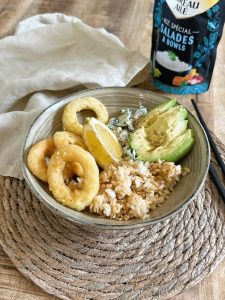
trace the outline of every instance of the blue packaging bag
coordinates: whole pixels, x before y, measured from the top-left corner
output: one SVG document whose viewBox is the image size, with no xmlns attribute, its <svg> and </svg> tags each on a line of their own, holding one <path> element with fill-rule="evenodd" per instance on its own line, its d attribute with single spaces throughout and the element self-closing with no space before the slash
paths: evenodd
<svg viewBox="0 0 225 300">
<path fill-rule="evenodd" d="M 198 94 L 207 91 L 209 87 L 212 75 L 216 57 L 216 50 L 222 34 L 225 16 L 225 0 L 201 0 L 197 1 L 183 0 L 155 0 L 153 16 L 153 24 L 152 45 L 151 54 L 153 82 L 154 86 L 168 93 L 179 94 Z"/>
</svg>

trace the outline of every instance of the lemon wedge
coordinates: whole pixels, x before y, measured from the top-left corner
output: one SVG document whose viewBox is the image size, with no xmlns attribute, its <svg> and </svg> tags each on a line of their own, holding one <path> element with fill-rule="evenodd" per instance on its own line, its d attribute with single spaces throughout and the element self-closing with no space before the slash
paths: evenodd
<svg viewBox="0 0 225 300">
<path fill-rule="evenodd" d="M 122 154 L 122 150 L 118 140 L 114 133 L 104 124 L 93 117 L 88 118 L 84 125 L 83 130 L 83 138 L 86 145 L 89 151 L 94 157 L 97 161 L 98 165 L 104 168 L 108 166 L 113 163 L 117 163 L 121 158 Z"/>
</svg>

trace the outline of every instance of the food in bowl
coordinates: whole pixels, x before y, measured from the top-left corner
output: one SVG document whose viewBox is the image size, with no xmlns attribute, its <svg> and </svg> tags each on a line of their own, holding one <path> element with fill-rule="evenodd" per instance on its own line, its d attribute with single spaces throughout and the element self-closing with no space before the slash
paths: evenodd
<svg viewBox="0 0 225 300">
<path fill-rule="evenodd" d="M 180 165 L 176 165 L 172 162 L 165 162 L 159 161 L 156 163 L 128 160 L 122 160 L 116 165 L 112 164 L 100 173 L 100 188 L 98 193 L 90 204 L 89 211 L 109 218 L 121 220 L 128 220 L 134 218 L 146 219 L 149 215 L 149 212 L 159 206 L 168 198 L 171 192 L 182 176 L 184 176 L 189 172 L 189 168 L 182 169 Z"/>
<path fill-rule="evenodd" d="M 57 201 L 64 205 L 79 211 L 83 210 L 113 219 L 126 220 L 133 218 L 147 218 L 149 213 L 166 200 L 182 176 L 186 175 L 190 171 L 174 163 L 192 149 L 194 138 L 185 143 L 185 151 L 172 148 L 172 152 L 177 151 L 180 155 L 173 155 L 173 161 L 164 156 L 162 161 L 160 156 L 155 160 L 151 161 L 151 155 L 142 159 L 132 143 L 132 135 L 142 127 L 147 131 L 162 116 L 175 108 L 182 111 L 182 117 L 175 114 L 176 118 L 170 118 L 168 122 L 164 122 L 160 137 L 160 143 L 157 147 L 163 147 L 171 153 L 170 145 L 186 131 L 191 132 L 187 127 L 188 123 L 186 119 L 185 109 L 176 104 L 176 100 L 172 99 L 148 112 L 147 108 L 140 106 L 135 112 L 128 109 L 122 111 L 120 115 L 110 119 L 105 118 L 104 123 L 96 118 L 88 118 L 84 124 L 80 124 L 74 113 L 69 115 L 68 124 L 73 124 L 73 128 L 82 128 L 75 132 L 69 132 L 70 128 L 66 126 L 67 131 L 56 132 L 53 138 L 55 149 L 54 153 L 49 155 L 44 149 L 40 155 L 45 161 L 47 180 L 50 189 Z M 38 172 L 34 173 L 31 166 L 30 158 L 37 144 L 31 147 L 27 160 L 27 164 L 31 172 L 38 177 Z M 64 112 L 68 112 L 68 107 L 75 103 L 77 108 L 86 99 L 79 99 L 67 104 Z M 94 103 L 100 103 L 98 99 L 92 98 L 90 108 L 95 107 Z M 150 137 L 144 136 L 145 144 L 152 141 Z M 46 162 L 46 156 L 50 156 L 48 166 Z M 172 131 L 176 128 L 176 134 Z M 87 108 L 82 105 L 82 109 Z M 90 96 L 88 102 L 90 105 Z"/>
<path fill-rule="evenodd" d="M 81 147 L 76 145 L 68 145 L 59 149 L 51 156 L 48 167 L 47 174 L 49 188 L 52 192 L 57 201 L 67 206 L 80 211 L 82 210 L 90 204 L 93 198 L 97 193 L 99 189 L 99 170 L 94 158 L 89 152 L 85 150 Z M 82 184 L 82 188 L 76 188 L 72 190 L 65 182 L 64 175 L 64 170 L 67 169 L 68 164 L 72 164 L 74 163 L 78 164 L 81 168 L 82 172 L 81 178 L 83 178 Z M 78 170 L 74 169 L 74 174 L 76 174 Z"/>
<path fill-rule="evenodd" d="M 79 136 L 82 136 L 83 130 L 83 125 L 79 123 L 77 116 L 77 113 L 83 110 L 87 110 L 88 109 L 93 111 L 96 113 L 97 119 L 104 123 L 108 122 L 108 112 L 106 108 L 98 99 L 91 97 L 87 97 L 82 99 L 78 99 L 77 101 L 73 101 L 68 104 L 65 109 L 62 117 L 62 121 L 64 130 L 67 130 Z"/>
<path fill-rule="evenodd" d="M 171 161 L 176 162 L 186 155 L 193 146 L 194 140 L 191 129 L 188 128 L 187 111 L 182 105 L 175 105 L 174 99 L 172 99 L 152 110 L 139 121 L 137 123 L 137 128 L 130 135 L 130 146 L 136 151 L 138 160 L 157 162 L 158 160 Z"/>
</svg>

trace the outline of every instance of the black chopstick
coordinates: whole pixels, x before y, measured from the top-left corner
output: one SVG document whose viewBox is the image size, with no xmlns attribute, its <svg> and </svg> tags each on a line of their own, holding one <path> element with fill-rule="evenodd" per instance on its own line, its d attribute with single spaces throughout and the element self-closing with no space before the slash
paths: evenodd
<svg viewBox="0 0 225 300">
<path fill-rule="evenodd" d="M 211 163 L 209 167 L 209 172 L 219 192 L 223 200 L 224 203 L 225 201 L 225 189 L 220 180 L 219 181 L 219 177 L 216 171 L 212 165 Z"/>
<path fill-rule="evenodd" d="M 225 165 L 217 147 L 213 140 L 213 139 L 201 114 L 196 103 L 192 98 L 191 101 L 198 116 L 199 120 L 203 127 L 207 135 L 211 148 L 213 151 L 215 155 L 215 157 L 220 167 L 224 177 L 225 177 Z"/>
</svg>

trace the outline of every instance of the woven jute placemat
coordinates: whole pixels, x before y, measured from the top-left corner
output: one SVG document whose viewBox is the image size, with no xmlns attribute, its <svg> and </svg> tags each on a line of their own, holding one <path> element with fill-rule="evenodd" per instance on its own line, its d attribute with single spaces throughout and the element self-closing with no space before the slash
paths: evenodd
<svg viewBox="0 0 225 300">
<path fill-rule="evenodd" d="M 0 243 L 19 271 L 29 278 L 47 292 L 63 299 L 99 299 L 165 299 L 177 294 L 197 283 L 212 271 L 225 255 L 225 212 L 224 205 L 215 187 L 209 177 L 202 191 L 188 207 L 169 219 L 146 228 L 121 231 L 102 231 L 91 228 L 78 227 L 69 221 L 53 214 L 33 196 L 25 182 L 12 178 L 0 177 Z M 225 147 L 220 141 L 216 140 L 223 157 L 225 156 Z M 214 161 L 215 167 L 219 170 Z"/>
</svg>

